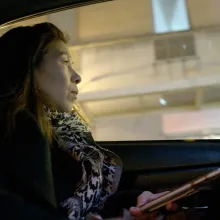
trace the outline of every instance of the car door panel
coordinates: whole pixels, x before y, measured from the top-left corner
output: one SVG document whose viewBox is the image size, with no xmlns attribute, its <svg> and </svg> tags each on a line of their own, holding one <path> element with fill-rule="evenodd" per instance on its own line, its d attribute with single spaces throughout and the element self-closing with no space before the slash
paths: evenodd
<svg viewBox="0 0 220 220">
<path fill-rule="evenodd" d="M 191 142 L 181 141 L 144 141 L 98 142 L 99 145 L 112 151 L 119 155 L 123 162 L 124 170 L 120 183 L 119 190 L 128 190 L 130 189 L 147 190 L 154 192 L 154 193 L 173 189 L 211 171 L 220 167 L 220 142 L 215 140 L 211 141 L 195 141 Z M 186 208 L 191 207 L 197 208 L 201 215 L 204 215 L 212 197 L 214 188 L 219 185 L 220 187 L 220 178 L 205 184 L 203 188 L 199 193 L 183 199 L 178 202 Z"/>
<path fill-rule="evenodd" d="M 184 167 L 190 167 L 192 168 L 198 166 L 211 166 L 215 164 L 220 162 L 220 141 L 197 141 L 193 142 L 175 141 L 132 141 L 130 142 L 98 142 L 101 146 L 110 150 L 111 150 L 120 156 L 123 162 L 124 166 L 124 170 L 132 171 L 151 170 L 156 170 L 164 168 L 173 169 L 177 168 L 178 170 Z"/>
</svg>

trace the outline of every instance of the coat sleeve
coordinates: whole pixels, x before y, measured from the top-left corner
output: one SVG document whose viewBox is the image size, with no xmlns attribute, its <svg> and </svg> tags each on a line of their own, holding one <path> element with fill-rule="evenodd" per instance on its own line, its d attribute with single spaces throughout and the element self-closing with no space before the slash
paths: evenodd
<svg viewBox="0 0 220 220">
<path fill-rule="evenodd" d="M 32 115 L 22 112 L 16 119 L 15 130 L 12 136 L 8 141 L 0 140 L 0 219 L 5 220 L 13 219 L 14 220 L 30 220 L 28 219 L 37 220 L 68 220 L 57 211 L 55 195 L 53 186 L 53 182 L 51 166 L 50 153 L 47 142 L 42 133 L 36 121 Z"/>
<path fill-rule="evenodd" d="M 20 195 L 16 194 L 1 187 L 0 198 L 0 219 L 5 220 L 13 219 L 14 220 L 63 220 L 67 220 L 67 218 L 60 216 L 58 213 L 46 210 L 26 200 Z"/>
</svg>

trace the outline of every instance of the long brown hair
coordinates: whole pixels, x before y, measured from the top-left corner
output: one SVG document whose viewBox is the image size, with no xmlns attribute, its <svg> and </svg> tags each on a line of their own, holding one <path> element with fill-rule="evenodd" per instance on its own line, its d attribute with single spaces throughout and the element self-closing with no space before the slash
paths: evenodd
<svg viewBox="0 0 220 220">
<path fill-rule="evenodd" d="M 68 39 L 64 35 L 61 30 L 51 23 L 42 23 L 31 27 L 20 27 L 12 29 L 5 34 L 0 39 L 0 67 L 1 73 L 4 77 L 1 79 L 0 86 L 0 110 L 1 118 L 6 126 L 5 133 L 6 137 L 10 136 L 11 133 L 16 125 L 15 120 L 17 113 L 23 109 L 26 109 L 34 115 L 42 131 L 51 144 L 53 136 L 51 125 L 45 114 L 43 107 L 43 103 L 41 102 L 39 90 L 34 81 L 34 71 L 40 64 L 44 56 L 48 51 L 49 45 L 55 41 L 59 40 L 67 43 Z"/>
</svg>

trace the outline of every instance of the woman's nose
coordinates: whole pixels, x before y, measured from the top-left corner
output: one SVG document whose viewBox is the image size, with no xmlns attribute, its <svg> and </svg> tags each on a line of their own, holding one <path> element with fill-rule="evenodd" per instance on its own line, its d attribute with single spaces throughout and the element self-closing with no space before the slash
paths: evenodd
<svg viewBox="0 0 220 220">
<path fill-rule="evenodd" d="M 79 84 L 82 80 L 80 75 L 74 71 L 73 71 L 71 79 L 71 81 L 75 83 L 75 84 Z"/>
</svg>

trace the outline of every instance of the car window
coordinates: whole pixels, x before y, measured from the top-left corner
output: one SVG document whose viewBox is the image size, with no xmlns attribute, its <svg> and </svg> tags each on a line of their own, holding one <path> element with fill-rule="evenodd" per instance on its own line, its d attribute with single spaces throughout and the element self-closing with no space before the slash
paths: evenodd
<svg viewBox="0 0 220 220">
<path fill-rule="evenodd" d="M 116 0 L 63 11 L 20 22 L 0 29 L 0 34 L 16 26 L 33 24 L 48 21 L 53 23 L 59 27 L 71 37 L 69 44 L 73 57 L 75 70 L 81 74 L 83 80 L 79 86 L 80 94 L 77 104 L 78 109 L 91 126 L 95 139 L 101 141 L 140 140 L 158 140 L 196 138 L 219 138 L 220 130 L 220 77 L 219 73 L 220 67 L 220 16 L 218 12 L 220 2 L 203 0 L 166 0 L 166 4 L 161 0 Z"/>
</svg>

